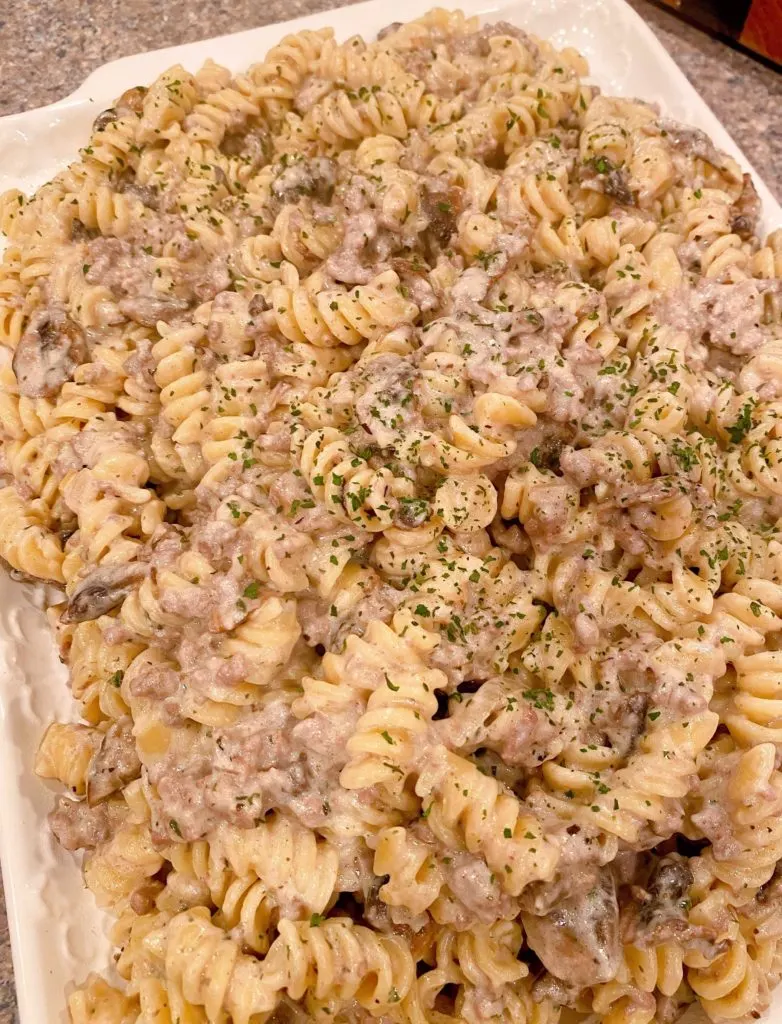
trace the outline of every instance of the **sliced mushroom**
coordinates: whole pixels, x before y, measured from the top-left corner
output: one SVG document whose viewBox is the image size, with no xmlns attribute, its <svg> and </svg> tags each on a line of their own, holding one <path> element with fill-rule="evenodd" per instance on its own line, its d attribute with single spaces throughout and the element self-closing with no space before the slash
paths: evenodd
<svg viewBox="0 0 782 1024">
<path fill-rule="evenodd" d="M 686 861 L 679 858 L 670 857 L 664 859 L 659 862 L 654 873 L 647 886 L 649 893 L 658 901 L 666 903 L 677 902 L 684 897 L 693 883 L 693 876 L 692 871 Z"/>
<path fill-rule="evenodd" d="M 95 119 L 93 123 L 93 132 L 99 132 L 104 131 L 107 126 L 118 118 L 119 114 L 115 107 L 109 107 L 101 112 Z"/>
<path fill-rule="evenodd" d="M 126 717 L 114 723 L 104 737 L 99 748 L 92 757 L 87 776 L 86 789 L 88 804 L 95 805 L 122 788 L 129 782 L 139 777 L 141 769 L 141 764 L 132 731 L 133 723 L 130 717 Z"/>
<path fill-rule="evenodd" d="M 131 591 L 133 587 L 147 572 L 147 565 L 133 563 L 128 565 L 101 567 L 94 571 L 81 582 L 69 599 L 68 606 L 62 617 L 62 622 L 71 623 L 93 620 L 117 607 Z"/>
<path fill-rule="evenodd" d="M 725 951 L 727 943 L 721 939 L 722 926 L 718 920 L 704 924 L 697 924 L 689 919 L 689 891 L 693 883 L 693 876 L 687 859 L 678 854 L 671 854 L 657 862 L 645 890 L 632 886 L 633 903 L 625 904 L 622 931 L 624 940 L 643 948 L 672 941 L 682 948 L 695 951 L 710 961 Z"/>
<path fill-rule="evenodd" d="M 119 304 L 120 311 L 131 320 L 143 326 L 154 327 L 158 321 L 168 322 L 187 310 L 189 305 L 186 300 L 173 297 L 136 296 L 136 297 L 123 299 Z"/>
<path fill-rule="evenodd" d="M 431 272 L 431 268 L 421 257 L 414 253 L 412 258 L 395 256 L 391 257 L 389 263 L 392 269 L 395 270 L 400 277 L 412 277 L 416 276 L 424 278 Z"/>
<path fill-rule="evenodd" d="M 731 209 L 733 217 L 731 224 L 731 230 L 745 240 L 750 238 L 756 233 L 758 220 L 761 213 L 761 205 L 760 198 L 749 174 L 744 174 L 742 191 L 738 199 Z"/>
<path fill-rule="evenodd" d="M 539 469 L 558 470 L 564 444 L 562 438 L 552 434 L 544 436 L 540 443 L 530 452 L 529 460 Z"/>
<path fill-rule="evenodd" d="M 114 106 L 120 116 L 126 116 L 132 113 L 136 114 L 140 116 L 143 111 L 144 98 L 149 90 L 143 86 L 136 86 L 125 91 L 116 102 Z"/>
<path fill-rule="evenodd" d="M 259 292 L 253 296 L 248 305 L 248 313 L 251 319 L 258 317 L 263 313 L 270 309 L 271 305 L 267 299 Z"/>
<path fill-rule="evenodd" d="M 641 924 L 650 928 L 668 918 L 679 918 L 684 916 L 683 903 L 693 882 L 693 874 L 686 860 L 676 855 L 671 855 L 658 862 L 646 887 L 650 899 L 641 906 L 639 917 Z"/>
<path fill-rule="evenodd" d="M 392 924 L 389 912 L 389 908 L 380 895 L 380 890 L 389 879 L 389 875 L 373 876 L 372 881 L 364 895 L 363 913 L 364 919 L 375 928 L 381 931 L 391 930 Z"/>
<path fill-rule="evenodd" d="M 529 945 L 551 974 L 581 988 L 608 981 L 615 976 L 619 966 L 621 951 L 618 906 L 615 883 L 610 871 L 604 870 L 597 885 L 586 893 L 577 895 L 562 901 L 544 917 L 523 913 L 522 918 Z"/>
<path fill-rule="evenodd" d="M 465 190 L 458 186 L 452 186 L 443 190 L 425 187 L 423 198 L 423 209 L 429 219 L 429 232 L 441 246 L 447 246 L 453 233 L 456 229 L 456 221 L 465 208 Z"/>
<path fill-rule="evenodd" d="M 619 736 L 612 734 L 612 746 L 621 752 L 621 756 L 626 757 L 630 755 L 634 749 L 640 736 L 645 732 L 646 724 L 646 717 L 649 706 L 649 695 L 642 693 L 631 694 L 622 704 L 622 708 L 618 718 Z"/>
<path fill-rule="evenodd" d="M 604 183 L 604 193 L 616 199 L 620 204 L 630 206 L 635 205 L 636 201 L 625 176 L 620 169 L 613 169 L 605 176 Z"/>
<path fill-rule="evenodd" d="M 160 195 L 155 184 L 140 184 L 136 181 L 134 172 L 128 169 L 116 179 L 116 187 L 118 191 L 136 197 L 148 208 L 158 210 Z"/>
<path fill-rule="evenodd" d="M 401 27 L 403 23 L 398 21 L 390 23 L 384 27 L 378 32 L 377 37 L 378 41 L 383 39 L 397 31 Z"/>
<path fill-rule="evenodd" d="M 40 585 L 41 579 L 33 576 L 21 570 L 15 568 L 3 558 L 0 556 L 0 567 L 7 572 L 11 579 L 16 582 Z"/>
<path fill-rule="evenodd" d="M 682 149 L 685 153 L 702 159 L 716 167 L 722 166 L 726 159 L 720 152 L 706 133 L 695 127 L 683 124 L 671 118 L 661 117 L 656 122 L 658 129 L 664 133 L 669 141 L 674 147 Z"/>
<path fill-rule="evenodd" d="M 772 903 L 776 906 L 782 906 L 782 865 L 778 861 L 770 879 L 759 888 L 754 898 L 755 903 L 762 905 L 767 905 Z"/>
<path fill-rule="evenodd" d="M 69 380 L 74 370 L 88 356 L 84 333 L 80 327 L 63 312 L 58 310 L 44 310 L 34 314 L 15 351 L 12 366 L 18 382 L 19 393 L 27 398 L 50 397 L 58 392 L 64 383 Z"/>
<path fill-rule="evenodd" d="M 337 181 L 337 165 L 327 157 L 318 157 L 310 163 L 312 170 L 312 198 L 321 203 L 331 203 Z"/>
<path fill-rule="evenodd" d="M 133 113 L 141 115 L 143 108 L 143 102 L 147 89 L 139 86 L 126 90 L 113 106 L 107 108 L 97 115 L 93 123 L 93 132 L 103 132 L 109 125 L 120 117 Z"/>
</svg>

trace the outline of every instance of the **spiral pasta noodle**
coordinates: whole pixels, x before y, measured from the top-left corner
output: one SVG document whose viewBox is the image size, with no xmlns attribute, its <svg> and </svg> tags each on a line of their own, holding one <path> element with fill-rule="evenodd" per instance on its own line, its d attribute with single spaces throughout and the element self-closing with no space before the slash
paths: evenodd
<svg viewBox="0 0 782 1024">
<path fill-rule="evenodd" d="M 34 770 L 58 792 L 50 826 L 63 847 L 81 853 L 86 888 L 117 920 L 111 931 L 118 987 L 91 974 L 68 998 L 73 1024 L 249 1024 L 286 1017 L 426 1024 L 556 1024 L 563 1013 L 619 1024 L 674 1020 L 697 1005 L 715 1022 L 760 1015 L 782 973 L 778 906 L 782 643 L 780 233 L 761 239 L 758 200 L 750 179 L 704 135 L 642 101 L 612 97 L 585 83 L 585 59 L 507 23 L 487 24 L 437 8 L 368 40 L 308 27 L 284 38 L 245 72 L 175 66 L 100 112 L 78 158 L 29 198 L 15 188 L 0 198 L 0 226 L 8 239 L 0 271 L 0 557 L 14 578 L 48 583 L 49 614 L 78 713 L 44 732 Z"/>
</svg>

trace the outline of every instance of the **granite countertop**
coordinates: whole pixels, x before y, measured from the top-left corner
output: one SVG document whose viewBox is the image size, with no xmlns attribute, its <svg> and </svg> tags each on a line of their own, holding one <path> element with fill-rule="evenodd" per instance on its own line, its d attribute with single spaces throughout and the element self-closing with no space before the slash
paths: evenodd
<svg viewBox="0 0 782 1024">
<path fill-rule="evenodd" d="M 343 5 L 347 0 L 267 0 L 262 6 L 255 0 L 195 0 L 187 5 L 176 0 L 71 0 L 67 3 L 38 3 L 33 0 L 23 0 L 0 11 L 0 116 L 50 103 L 70 93 L 97 66 L 121 56 L 241 30 Z M 776 197 L 782 199 L 782 75 L 682 23 L 643 0 L 629 0 L 642 13 L 673 57 L 738 143 Z M 0 899 L 0 1024 L 13 1024 L 17 1019 L 7 922 L 3 903 Z"/>
</svg>

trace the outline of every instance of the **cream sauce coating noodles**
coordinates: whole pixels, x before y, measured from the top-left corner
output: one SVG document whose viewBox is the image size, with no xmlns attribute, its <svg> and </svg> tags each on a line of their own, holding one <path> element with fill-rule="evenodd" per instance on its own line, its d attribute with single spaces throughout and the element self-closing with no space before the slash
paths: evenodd
<svg viewBox="0 0 782 1024">
<path fill-rule="evenodd" d="M 701 132 L 672 121 L 649 102 L 608 97 L 586 82 L 586 60 L 517 29 L 438 9 L 378 36 L 338 43 L 329 28 L 288 36 L 242 75 L 209 62 L 194 74 L 177 65 L 101 114 L 80 157 L 32 196 L 5 193 L 0 216 L 8 242 L 0 271 L 1 558 L 19 578 L 48 581 L 63 594 L 49 611 L 79 713 L 44 734 L 35 771 L 65 787 L 49 820 L 58 841 L 81 856 L 86 886 L 115 916 L 116 978 L 84 977 L 68 999 L 72 1024 L 260 1024 L 265 1021 L 556 1024 L 561 1012 L 611 1024 L 670 1024 L 697 1002 L 712 1020 L 757 1018 L 781 975 L 782 669 L 782 232 L 758 238 L 759 201 L 750 179 Z"/>
</svg>

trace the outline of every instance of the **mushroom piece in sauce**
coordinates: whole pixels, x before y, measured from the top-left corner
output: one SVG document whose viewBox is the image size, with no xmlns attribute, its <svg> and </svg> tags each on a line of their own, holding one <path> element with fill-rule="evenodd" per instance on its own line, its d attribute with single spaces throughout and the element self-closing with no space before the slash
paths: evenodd
<svg viewBox="0 0 782 1024">
<path fill-rule="evenodd" d="M 33 398 L 54 396 L 66 381 L 70 379 L 74 370 L 87 357 L 87 348 L 83 330 L 61 310 L 47 309 L 34 314 L 15 351 L 12 366 L 18 382 L 19 394 Z"/>
<path fill-rule="evenodd" d="M 70 598 L 67 608 L 63 614 L 62 620 L 67 623 L 89 621 L 109 612 L 119 605 L 128 595 L 137 581 L 141 579 L 147 570 L 147 566 L 137 563 L 127 565 L 100 567 L 81 581 Z"/>
<path fill-rule="evenodd" d="M 596 886 L 585 893 L 576 895 L 562 901 L 543 917 L 526 913 L 522 915 L 524 927 L 531 948 L 551 974 L 579 987 L 585 987 L 608 981 L 616 975 L 619 965 L 621 951 L 618 906 L 615 883 L 611 871 L 603 871 Z"/>
</svg>

